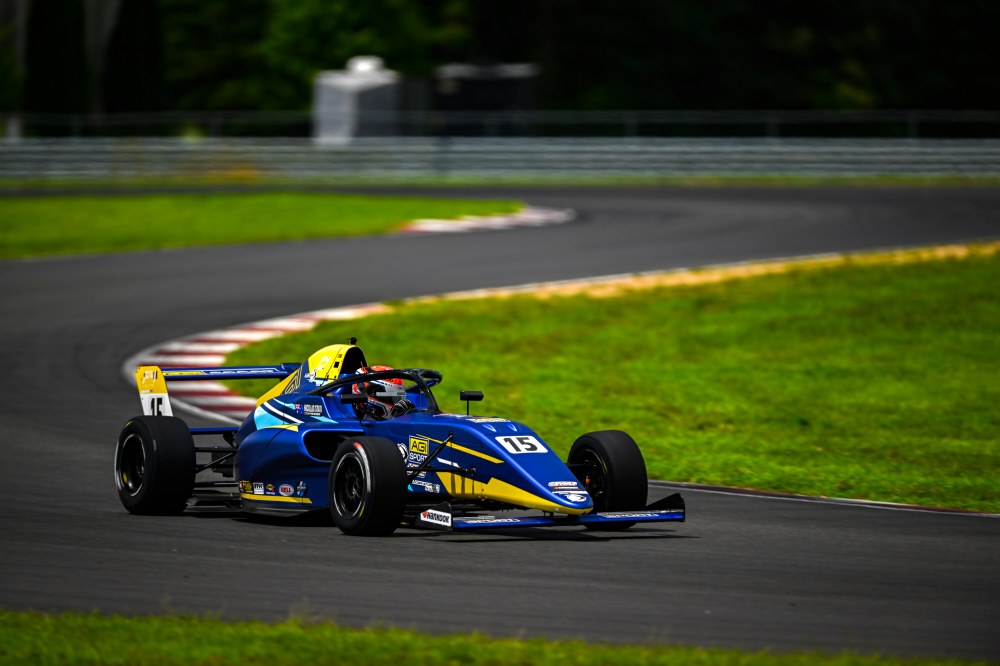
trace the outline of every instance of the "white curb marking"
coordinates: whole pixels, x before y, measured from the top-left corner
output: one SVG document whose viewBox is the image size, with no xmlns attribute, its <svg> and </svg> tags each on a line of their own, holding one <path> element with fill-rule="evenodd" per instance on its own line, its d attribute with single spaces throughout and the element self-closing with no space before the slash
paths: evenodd
<svg viewBox="0 0 1000 666">
<path fill-rule="evenodd" d="M 423 219 L 414 221 L 399 230 L 398 234 L 431 234 L 499 230 L 523 227 L 533 227 L 567 223 L 575 219 L 576 213 L 571 209 L 553 209 L 529 207 L 517 213 L 491 216 L 465 216 L 456 220 Z"/>
</svg>

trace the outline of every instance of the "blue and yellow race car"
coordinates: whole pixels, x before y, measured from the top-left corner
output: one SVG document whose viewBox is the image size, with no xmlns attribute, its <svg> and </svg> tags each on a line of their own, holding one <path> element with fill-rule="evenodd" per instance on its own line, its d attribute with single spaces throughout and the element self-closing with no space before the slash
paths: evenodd
<svg viewBox="0 0 1000 666">
<path fill-rule="evenodd" d="M 633 438 L 618 430 L 591 432 L 578 437 L 564 463 L 531 427 L 506 418 L 469 415 L 469 403 L 484 398 L 479 391 L 461 391 L 467 414 L 442 413 L 430 389 L 443 380 L 440 372 L 421 368 L 399 369 L 369 365 L 353 337 L 345 344 L 325 346 L 300 364 L 203 368 L 139 367 L 135 375 L 144 413 L 125 422 L 115 451 L 115 480 L 119 498 L 128 511 L 139 514 L 177 514 L 192 506 L 229 505 L 247 512 L 275 515 L 328 512 L 342 532 L 353 535 L 388 535 L 401 526 L 447 530 L 548 526 L 578 526 L 600 530 L 621 530 L 640 522 L 684 521 L 684 501 L 677 493 L 647 506 L 647 475 L 643 457 Z M 190 428 L 172 413 L 166 382 L 228 379 L 273 378 L 281 380 L 261 398 L 240 426 Z"/>
</svg>

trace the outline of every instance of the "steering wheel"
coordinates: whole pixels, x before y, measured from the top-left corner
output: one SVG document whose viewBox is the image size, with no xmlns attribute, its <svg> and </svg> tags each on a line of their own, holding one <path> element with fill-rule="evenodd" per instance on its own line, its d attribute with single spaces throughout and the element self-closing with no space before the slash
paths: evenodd
<svg viewBox="0 0 1000 666">
<path fill-rule="evenodd" d="M 436 370 L 421 368 L 410 368 L 405 371 L 418 375 L 425 383 L 428 387 L 432 387 L 442 382 L 442 373 Z"/>
</svg>

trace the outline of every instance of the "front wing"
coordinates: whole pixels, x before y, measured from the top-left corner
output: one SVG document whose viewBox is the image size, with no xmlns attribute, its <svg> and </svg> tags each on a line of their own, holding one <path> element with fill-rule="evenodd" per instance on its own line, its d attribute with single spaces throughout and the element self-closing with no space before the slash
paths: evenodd
<svg viewBox="0 0 1000 666">
<path fill-rule="evenodd" d="M 676 493 L 651 504 L 644 509 L 629 511 L 603 512 L 580 515 L 555 515 L 498 517 L 494 516 L 466 516 L 454 515 L 449 504 L 444 503 L 418 513 L 411 526 L 447 531 L 500 528 L 571 526 L 595 524 L 685 521 L 685 505 L 682 497 Z"/>
</svg>

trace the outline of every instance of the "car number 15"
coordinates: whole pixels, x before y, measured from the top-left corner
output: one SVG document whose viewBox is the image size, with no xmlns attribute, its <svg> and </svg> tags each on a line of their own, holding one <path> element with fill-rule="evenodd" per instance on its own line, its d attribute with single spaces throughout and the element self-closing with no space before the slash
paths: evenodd
<svg viewBox="0 0 1000 666">
<path fill-rule="evenodd" d="M 505 436 L 495 438 L 506 450 L 513 454 L 530 453 L 543 453 L 547 452 L 546 446 L 531 436 Z"/>
</svg>

